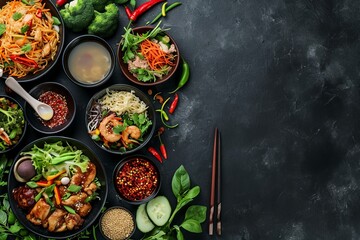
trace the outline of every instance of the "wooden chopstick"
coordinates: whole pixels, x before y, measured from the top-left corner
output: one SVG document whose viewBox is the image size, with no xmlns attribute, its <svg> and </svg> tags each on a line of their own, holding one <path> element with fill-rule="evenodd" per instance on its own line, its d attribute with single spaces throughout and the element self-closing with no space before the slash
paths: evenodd
<svg viewBox="0 0 360 240">
<path fill-rule="evenodd" d="M 209 221 L 209 235 L 213 235 L 214 227 L 214 212 L 215 192 L 215 188 L 216 168 L 217 150 L 218 130 L 219 129 L 215 128 L 215 132 L 214 139 L 213 148 L 212 167 L 211 182 L 210 201 Z"/>
<path fill-rule="evenodd" d="M 220 235 L 221 235 L 222 230 L 221 219 L 221 140 L 220 131 L 218 134 L 217 153 L 217 234 Z"/>
</svg>

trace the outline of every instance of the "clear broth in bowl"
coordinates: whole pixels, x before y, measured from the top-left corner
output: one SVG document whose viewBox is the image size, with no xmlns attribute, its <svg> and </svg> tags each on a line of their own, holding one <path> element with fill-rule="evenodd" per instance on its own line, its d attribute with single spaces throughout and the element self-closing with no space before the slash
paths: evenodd
<svg viewBox="0 0 360 240">
<path fill-rule="evenodd" d="M 73 49 L 69 55 L 69 59 L 68 64 L 70 72 L 75 79 L 80 82 L 86 84 L 92 84 L 96 83 L 100 81 L 106 77 L 110 70 L 111 64 L 111 58 L 110 54 L 106 48 L 100 44 L 96 42 L 85 42 L 80 44 Z"/>
</svg>

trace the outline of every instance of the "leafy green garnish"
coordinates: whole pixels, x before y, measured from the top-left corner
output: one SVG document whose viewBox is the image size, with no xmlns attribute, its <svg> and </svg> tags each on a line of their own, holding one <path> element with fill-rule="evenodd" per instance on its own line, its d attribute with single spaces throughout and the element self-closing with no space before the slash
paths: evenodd
<svg viewBox="0 0 360 240">
<path fill-rule="evenodd" d="M 12 17 L 15 21 L 19 20 L 22 16 L 22 14 L 18 12 L 15 12 L 12 16 Z"/>
<path fill-rule="evenodd" d="M 27 5 L 31 5 L 31 6 L 35 4 L 35 1 L 33 0 L 28 0 L 30 1 L 24 0 L 22 0 L 23 3 Z"/>
<path fill-rule="evenodd" d="M 52 17 L 53 21 L 53 25 L 59 25 L 62 23 L 60 21 L 57 17 L 53 16 Z"/>
<path fill-rule="evenodd" d="M 4 24 L 0 24 L 0 37 L 4 32 L 5 34 L 6 29 L 6 25 Z"/>
<path fill-rule="evenodd" d="M 73 184 L 69 186 L 67 190 L 70 192 L 76 193 L 80 191 L 82 187 L 77 185 L 75 185 Z"/>
<path fill-rule="evenodd" d="M 30 43 L 26 43 L 28 44 L 23 45 L 21 49 L 24 53 L 28 53 L 27 52 L 31 51 L 32 47 Z"/>
<path fill-rule="evenodd" d="M 25 26 L 21 27 L 21 32 L 22 34 L 26 33 L 29 29 L 29 25 L 23 25 Z"/>
<path fill-rule="evenodd" d="M 182 208 L 193 200 L 200 192 L 200 187 L 198 186 L 191 188 L 190 183 L 190 178 L 185 168 L 181 165 L 176 171 L 172 179 L 172 190 L 174 195 L 177 199 L 177 205 L 170 218 L 166 224 L 162 227 L 157 227 L 149 233 L 144 236 L 143 240 L 170 239 L 177 239 L 179 240 L 184 239 L 181 228 L 193 233 L 201 233 L 202 231 L 201 223 L 205 222 L 206 218 L 206 212 L 207 208 L 205 206 L 197 205 L 190 206 L 185 213 L 184 221 L 179 225 L 170 226 L 175 216 Z"/>
<path fill-rule="evenodd" d="M 118 125 L 113 128 L 113 132 L 116 134 L 119 134 L 125 130 L 126 128 L 125 124 L 121 125 Z"/>
<path fill-rule="evenodd" d="M 134 10 L 136 5 L 136 0 L 130 0 L 130 5 Z M 125 0 L 125 2 L 126 2 L 126 1 Z"/>
</svg>

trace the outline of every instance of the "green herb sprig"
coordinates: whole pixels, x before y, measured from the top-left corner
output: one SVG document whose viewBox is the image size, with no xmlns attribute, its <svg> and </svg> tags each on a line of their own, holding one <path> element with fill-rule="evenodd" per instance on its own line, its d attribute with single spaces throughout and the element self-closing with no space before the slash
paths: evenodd
<svg viewBox="0 0 360 240">
<path fill-rule="evenodd" d="M 195 197 L 199 195 L 201 187 L 197 186 L 190 188 L 191 186 L 190 178 L 186 170 L 182 164 L 176 171 L 172 179 L 172 191 L 177 200 L 177 204 L 168 221 L 163 227 L 157 227 L 153 229 L 150 233 L 147 234 L 141 239 L 146 240 L 163 240 L 175 238 L 175 239 L 182 240 L 184 239 L 182 229 L 194 233 L 201 233 L 202 231 L 201 223 L 203 223 L 206 219 L 206 215 L 207 207 L 200 205 L 193 205 L 189 207 L 186 211 L 185 216 L 183 222 L 179 225 L 172 225 L 172 222 L 178 212 L 185 206 L 192 201 Z"/>
</svg>

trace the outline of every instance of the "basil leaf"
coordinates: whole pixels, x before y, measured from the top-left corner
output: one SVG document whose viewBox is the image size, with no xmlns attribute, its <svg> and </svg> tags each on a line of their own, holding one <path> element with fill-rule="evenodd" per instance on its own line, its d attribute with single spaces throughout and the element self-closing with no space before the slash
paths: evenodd
<svg viewBox="0 0 360 240">
<path fill-rule="evenodd" d="M 7 215 L 5 211 L 1 210 L 0 211 L 0 224 L 5 225 L 6 225 L 7 221 Z"/>
<path fill-rule="evenodd" d="M 184 237 L 180 229 L 177 225 L 174 225 L 174 227 L 176 230 L 176 236 L 177 240 L 184 240 Z"/>
<path fill-rule="evenodd" d="M 5 211 L 9 211 L 10 207 L 9 201 L 6 199 L 8 198 L 4 198 L 3 201 L 3 208 Z"/>
<path fill-rule="evenodd" d="M 183 165 L 181 165 L 176 171 L 172 179 L 172 190 L 179 203 L 181 197 L 190 187 L 190 178 L 188 174 Z"/>
<path fill-rule="evenodd" d="M 190 232 L 195 233 L 201 233 L 202 231 L 201 225 L 200 224 L 197 220 L 191 219 L 184 221 L 181 225 L 181 227 Z"/>
<path fill-rule="evenodd" d="M 4 24 L 0 24 L 0 37 L 4 32 L 5 34 L 6 29 L 6 25 Z"/>
<path fill-rule="evenodd" d="M 0 233 L 1 231 L 0 236 L 0 240 L 7 240 L 8 235 L 9 234 L 5 233 L 5 229 L 1 228 L 0 229 Z"/>
<path fill-rule="evenodd" d="M 80 191 L 82 187 L 77 185 L 75 185 L 73 184 L 69 186 L 67 190 L 70 192 L 76 193 Z"/>
<path fill-rule="evenodd" d="M 10 226 L 9 231 L 10 229 L 10 232 L 14 234 L 19 232 L 21 229 L 21 228 L 16 221 L 15 224 Z"/>
<path fill-rule="evenodd" d="M 22 14 L 18 12 L 15 12 L 12 16 L 12 17 L 15 21 L 19 20 L 22 16 Z"/>
<path fill-rule="evenodd" d="M 207 208 L 204 206 L 197 205 L 193 205 L 188 208 L 185 214 L 185 220 L 193 219 L 198 221 L 199 223 L 203 223 L 206 219 L 206 214 Z"/>
<path fill-rule="evenodd" d="M 198 186 L 196 186 L 194 187 L 188 191 L 184 197 L 184 199 L 192 199 L 196 197 L 200 192 L 200 187 Z"/>
<path fill-rule="evenodd" d="M 39 185 L 35 182 L 31 181 L 30 181 L 25 184 L 31 188 L 37 188 L 38 186 Z"/>
<path fill-rule="evenodd" d="M 32 47 L 30 43 L 26 43 L 28 44 L 23 45 L 21 49 L 24 53 L 28 53 L 27 52 L 31 51 Z"/>
</svg>

